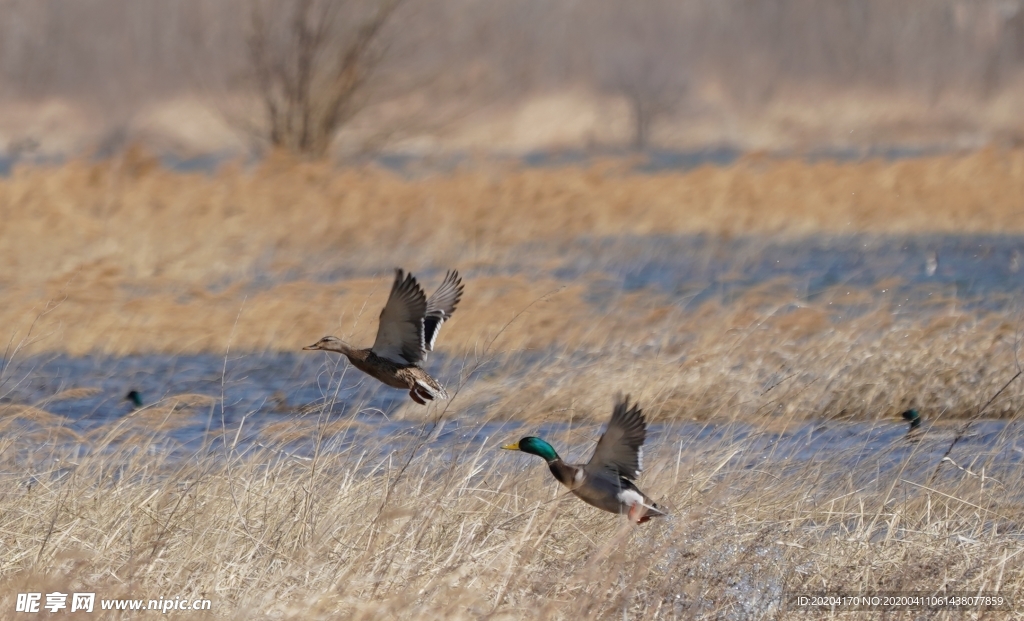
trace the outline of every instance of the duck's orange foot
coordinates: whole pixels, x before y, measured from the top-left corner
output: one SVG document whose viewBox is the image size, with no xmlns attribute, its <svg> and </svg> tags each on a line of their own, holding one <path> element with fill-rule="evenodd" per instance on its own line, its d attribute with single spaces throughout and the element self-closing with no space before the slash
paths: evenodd
<svg viewBox="0 0 1024 621">
<path fill-rule="evenodd" d="M 650 516 L 646 515 L 647 509 L 643 504 L 637 502 L 630 506 L 628 514 L 629 519 L 634 522 L 639 524 L 649 520 Z"/>
</svg>

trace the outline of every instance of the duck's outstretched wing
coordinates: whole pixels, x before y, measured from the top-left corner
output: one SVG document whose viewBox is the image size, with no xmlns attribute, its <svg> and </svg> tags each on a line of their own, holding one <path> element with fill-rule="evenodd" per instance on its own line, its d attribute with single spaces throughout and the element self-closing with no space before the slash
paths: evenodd
<svg viewBox="0 0 1024 621">
<path fill-rule="evenodd" d="M 410 274 L 406 275 L 402 269 L 396 269 L 396 276 L 387 302 L 380 315 L 377 335 L 371 350 L 376 355 L 399 364 L 416 365 L 423 360 L 425 351 L 424 340 L 424 318 L 427 308 L 425 295 L 414 277 Z"/>
<path fill-rule="evenodd" d="M 616 399 L 616 404 L 606 430 L 598 442 L 592 457 L 584 467 L 587 474 L 605 478 L 620 477 L 634 481 L 642 469 L 642 446 L 646 437 L 646 424 L 642 411 L 637 404 L 629 407 L 629 397 L 620 395 Z"/>
<path fill-rule="evenodd" d="M 424 320 L 424 343 L 425 347 L 424 358 L 427 352 L 432 351 L 442 324 L 451 317 L 462 296 L 464 286 L 457 270 L 451 270 L 446 274 L 446 278 L 427 302 Z"/>
</svg>

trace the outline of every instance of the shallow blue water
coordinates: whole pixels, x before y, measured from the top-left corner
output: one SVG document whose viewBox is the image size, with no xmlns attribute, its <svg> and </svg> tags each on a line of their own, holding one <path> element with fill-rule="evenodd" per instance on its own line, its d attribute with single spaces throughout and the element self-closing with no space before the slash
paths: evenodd
<svg viewBox="0 0 1024 621">
<path fill-rule="evenodd" d="M 632 168 L 635 172 L 652 173 L 667 171 L 686 171 L 702 166 L 730 166 L 744 156 L 744 151 L 728 145 L 720 145 L 688 150 L 649 149 L 639 154 L 632 150 L 618 149 L 589 150 L 583 149 L 539 150 L 519 155 L 513 154 L 495 157 L 529 167 L 544 168 L 575 166 L 588 166 L 599 160 L 611 158 L 633 158 L 635 162 Z M 811 163 L 822 161 L 850 162 L 871 159 L 898 160 L 959 152 L 942 146 L 922 147 L 883 146 L 872 148 L 822 148 L 807 152 L 776 152 L 770 156 L 781 158 L 802 158 Z M 475 156 L 464 151 L 428 156 L 394 152 L 358 159 L 348 163 L 372 163 L 399 174 L 408 175 L 449 173 L 464 165 L 471 164 Z M 231 162 L 241 161 L 248 166 L 256 166 L 260 160 L 252 154 L 241 156 L 237 153 L 222 152 L 183 157 L 169 152 L 159 156 L 161 164 L 171 170 L 186 173 L 213 173 L 222 166 Z M 68 156 L 42 156 L 27 154 L 0 153 L 0 176 L 8 176 L 16 165 L 53 166 L 64 164 Z M 117 149 L 106 148 L 97 151 L 95 159 L 102 160 L 117 155 Z"/>
<path fill-rule="evenodd" d="M 267 450 L 296 459 L 309 458 L 317 450 L 350 454 L 367 468 L 392 454 L 400 460 L 427 452 L 443 461 L 470 459 L 487 468 L 544 468 L 542 461 L 532 456 L 498 450 L 500 445 L 531 434 L 547 438 L 568 462 L 587 462 L 603 426 L 555 420 L 540 424 L 497 418 L 484 404 L 465 409 L 458 403 L 438 421 L 436 409 L 415 409 L 424 416 L 394 421 L 389 415 L 408 398 L 405 392 L 388 388 L 355 372 L 340 373 L 336 357 L 314 352 L 231 356 L 206 356 L 56 357 L 27 361 L 9 370 L 2 388 L 5 402 L 32 403 L 67 418 L 66 426 L 86 439 L 89 432 L 124 419 L 133 409 L 124 398 L 129 389 L 139 390 L 148 403 L 189 392 L 217 397 L 213 403 L 172 413 L 178 424 L 153 432 L 146 450 L 157 452 L 172 463 L 200 456 L 227 456 Z M 960 423 L 940 424 L 926 419 L 926 433 L 914 441 L 907 439 L 907 424 L 901 420 L 852 422 L 813 421 L 779 429 L 761 427 L 769 419 L 753 422 L 651 424 L 645 450 L 648 461 L 721 464 L 720 477 L 746 472 L 806 478 L 820 467 L 828 479 L 845 470 L 844 484 L 885 493 L 907 494 L 917 485 L 932 485 L 934 473 L 953 480 L 965 475 L 955 464 L 941 462 Z M 948 455 L 958 465 L 996 480 L 1014 481 L 1024 459 L 1024 424 L 1011 421 L 978 421 Z M 62 464 L 95 450 L 136 451 L 134 447 L 116 442 L 99 450 L 87 440 L 64 437 L 41 445 L 19 443 L 33 480 L 64 477 L 69 470 Z M 71 386 L 99 388 L 100 392 L 88 397 L 47 402 L 47 398 Z M 305 420 L 304 431 L 286 440 L 268 431 L 268 427 Z M 360 423 L 320 437 L 311 422 L 328 420 Z M 459 365 L 436 361 L 443 377 L 459 377 Z M 827 497 L 831 488 L 825 484 L 815 492 Z M 307 413 L 295 410 L 302 405 L 314 406 Z M 907 482 L 891 487 L 895 479 Z"/>
<path fill-rule="evenodd" d="M 301 458 L 312 456 L 315 448 L 314 432 L 282 443 L 263 434 L 267 426 L 301 418 L 316 420 L 353 420 L 362 424 L 324 437 L 321 451 L 353 451 L 372 460 L 395 452 L 432 451 L 457 459 L 466 454 L 483 453 L 482 463 L 506 467 L 544 467 L 535 457 L 498 451 L 500 445 L 533 434 L 548 439 L 568 462 L 586 462 L 603 425 L 567 423 L 563 420 L 531 425 L 514 419 L 496 420 L 485 409 L 455 408 L 436 422 L 437 410 L 422 409 L 423 419 L 393 420 L 387 415 L 408 397 L 404 391 L 388 389 L 355 373 L 339 378 L 333 362 L 322 354 L 285 354 L 224 357 L 212 356 L 140 356 L 117 358 L 60 356 L 17 367 L 25 381 L 6 387 L 5 400 L 37 404 L 68 419 L 67 427 L 81 434 L 126 417 L 133 409 L 123 396 L 130 389 L 140 390 L 148 403 L 187 392 L 216 396 L 217 402 L 174 413 L 180 424 L 160 433 L 151 447 L 173 460 L 224 451 L 226 441 L 237 454 L 272 444 L 276 450 Z M 651 424 L 645 454 L 665 462 L 681 456 L 716 462 L 726 457 L 724 472 L 771 470 L 776 477 L 805 476 L 816 463 L 834 473 L 837 465 L 846 467 L 850 485 L 875 488 L 896 474 L 902 479 L 923 484 L 937 469 L 962 421 L 941 424 L 926 420 L 926 432 L 914 440 L 908 439 L 906 422 L 894 420 L 856 422 L 812 421 L 781 430 L 744 422 Z M 1024 426 L 1020 422 L 988 420 L 976 422 L 948 455 L 956 464 L 995 479 L 1015 477 L 1024 459 Z M 68 386 L 100 388 L 97 395 L 47 403 L 46 398 Z M 42 449 L 65 455 L 77 441 L 69 439 Z M 955 464 L 941 464 L 944 476 L 960 476 Z M 315 406 L 304 414 L 293 408 L 302 404 Z M 274 396 L 284 396 L 289 406 L 274 404 Z M 77 454 L 92 451 L 88 444 L 75 448 Z"/>
<path fill-rule="evenodd" d="M 885 306 L 899 313 L 919 315 L 931 312 L 935 299 L 954 300 L 961 312 L 1015 311 L 1024 293 L 1024 237 L 986 235 L 982 236 L 849 236 L 790 240 L 750 237 L 726 239 L 703 236 L 630 236 L 582 239 L 559 244 L 524 246 L 506 266 L 466 271 L 467 295 L 471 295 L 474 276 L 501 273 L 543 276 L 590 283 L 587 298 L 598 312 L 609 312 L 620 293 L 650 290 L 687 309 L 714 298 L 724 304 L 765 283 L 784 289 L 794 300 L 832 304 L 839 320 L 866 307 Z M 193 409 L 186 423 L 169 432 L 183 454 L 204 445 L 211 431 L 235 429 L 245 420 L 240 440 L 256 442 L 262 427 L 298 415 L 295 409 L 312 405 L 309 416 L 348 417 L 368 425 L 392 447 L 429 432 L 413 423 L 393 421 L 388 416 L 408 398 L 405 392 L 387 388 L 321 353 L 298 352 L 273 354 L 165 356 L 79 357 L 56 356 L 15 361 L 0 375 L 0 401 L 36 405 L 67 418 L 73 431 L 83 433 L 127 415 L 132 409 L 124 397 L 129 390 L 139 390 L 147 403 L 188 392 L 216 397 L 215 403 Z M 844 440 L 833 431 L 817 433 L 808 428 L 775 437 L 758 433 L 749 448 L 804 462 L 841 445 Z M 518 433 L 518 424 L 486 421 L 486 405 L 478 411 L 462 411 L 434 434 L 430 442 L 477 442 L 481 437 Z M 446 359 L 443 350 L 431 357 L 430 368 L 450 384 L 471 369 L 466 361 Z M 870 447 L 888 446 L 903 427 L 871 427 Z M 472 368 L 467 380 L 504 373 L 505 360 L 498 358 Z M 49 401 L 50 397 L 70 387 L 99 389 L 97 394 L 85 398 Z M 551 352 L 522 352 L 513 367 L 522 372 Z M 697 434 L 751 434 L 754 427 L 698 428 Z M 281 275 L 269 273 L 249 284 L 254 288 L 269 287 L 281 282 Z M 329 280 L 351 276 L 327 265 L 320 277 Z M 828 426 L 827 430 L 849 429 L 858 443 L 864 440 L 862 427 Z M 595 354 L 577 353 L 579 365 L 595 363 Z M 860 291 L 855 303 L 843 302 L 843 291 Z M 441 273 L 427 268 L 421 275 L 427 281 Z M 672 432 L 687 436 L 695 430 L 682 426 Z M 337 447 L 351 441 L 351 434 L 337 439 Z M 560 425 L 540 429 L 562 434 Z"/>
<path fill-rule="evenodd" d="M 770 286 L 801 302 L 825 302 L 841 310 L 857 311 L 865 297 L 858 294 L 855 304 L 843 300 L 847 292 L 867 293 L 875 299 L 867 304 L 920 313 L 954 300 L 962 310 L 1015 310 L 1024 299 L 1024 235 L 835 235 L 790 239 L 756 236 L 726 238 L 706 235 L 627 235 L 610 237 L 585 237 L 567 241 L 528 243 L 514 249 L 498 264 L 461 270 L 471 290 L 473 278 L 489 276 L 520 276 L 589 283 L 589 299 L 602 313 L 619 293 L 649 290 L 668 296 L 686 309 L 714 300 L 727 304 L 754 289 Z M 343 255 L 318 258 L 316 271 L 258 274 L 244 283 L 249 290 L 267 289 L 287 281 L 337 282 L 356 277 L 380 277 L 390 267 L 357 267 L 346 261 Z M 424 282 L 440 280 L 448 266 L 423 266 L 415 271 Z M 215 287 L 222 288 L 235 284 L 225 281 Z"/>
<path fill-rule="evenodd" d="M 699 235 L 691 236 L 655 236 L 584 239 L 561 248 L 562 264 L 553 275 L 569 281 L 587 274 L 602 274 L 606 281 L 594 287 L 593 300 L 596 304 L 620 291 L 635 291 L 650 287 L 670 295 L 688 308 L 714 298 L 726 302 L 756 287 L 775 282 L 791 291 L 796 298 L 808 301 L 829 300 L 843 306 L 842 290 L 873 290 L 886 283 L 885 289 L 873 291 L 879 299 L 907 305 L 908 309 L 923 309 L 939 298 L 956 299 L 968 308 L 1003 309 L 1017 304 L 1024 292 L 1024 237 L 992 235 L 867 236 L 857 235 L 782 240 L 758 237 L 722 238 Z"/>
</svg>

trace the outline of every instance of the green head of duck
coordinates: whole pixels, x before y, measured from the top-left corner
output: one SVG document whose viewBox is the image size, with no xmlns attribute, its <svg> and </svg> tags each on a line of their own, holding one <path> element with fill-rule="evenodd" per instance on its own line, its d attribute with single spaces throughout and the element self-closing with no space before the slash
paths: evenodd
<svg viewBox="0 0 1024 621">
<path fill-rule="evenodd" d="M 141 408 L 143 405 L 143 401 L 140 393 L 136 390 L 132 390 L 125 395 L 125 400 L 131 401 L 133 409 Z"/>
<path fill-rule="evenodd" d="M 921 425 L 922 420 L 919 413 L 916 409 L 908 409 L 902 413 L 902 417 L 910 423 L 910 430 L 913 430 L 917 428 Z"/>
<path fill-rule="evenodd" d="M 501 448 L 507 450 L 515 450 L 539 456 L 549 462 L 558 459 L 558 455 L 554 448 L 547 442 L 537 437 L 524 437 L 519 442 L 502 446 Z"/>
</svg>

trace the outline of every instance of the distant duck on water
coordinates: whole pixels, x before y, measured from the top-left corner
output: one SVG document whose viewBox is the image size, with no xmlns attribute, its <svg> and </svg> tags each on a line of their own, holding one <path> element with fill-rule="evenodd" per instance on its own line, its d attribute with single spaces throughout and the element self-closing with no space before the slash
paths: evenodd
<svg viewBox="0 0 1024 621">
<path fill-rule="evenodd" d="M 441 326 L 453 313 L 462 296 L 464 287 L 457 270 L 450 271 L 435 293 L 428 300 L 414 276 L 396 268 L 394 282 L 387 302 L 380 315 L 377 335 L 373 347 L 366 349 L 356 349 L 334 336 L 326 336 L 316 343 L 302 349 L 330 351 L 344 354 L 353 366 L 391 387 L 408 390 L 411 398 L 421 405 L 436 398 L 447 399 L 448 395 L 441 385 L 419 366 L 433 349 Z"/>
<path fill-rule="evenodd" d="M 916 408 L 906 410 L 902 414 L 902 418 L 910 423 L 905 437 L 911 440 L 916 440 L 927 434 L 927 438 L 931 441 L 941 441 L 966 440 L 977 436 L 977 432 L 970 429 L 970 421 L 963 421 L 959 424 L 955 424 L 951 421 L 945 421 L 946 424 L 941 424 L 937 421 L 931 421 L 925 426 L 924 418 Z"/>
<path fill-rule="evenodd" d="M 601 437 L 588 464 L 573 465 L 565 464 L 551 445 L 538 437 L 524 437 L 519 442 L 502 446 L 505 450 L 517 450 L 542 457 L 547 463 L 552 475 L 575 495 L 592 506 L 612 513 L 627 514 L 632 522 L 641 523 L 667 514 L 633 483 L 642 469 L 642 446 L 646 438 L 646 423 L 642 411 L 636 403 L 630 408 L 629 397 L 619 396 L 605 432 Z"/>
<path fill-rule="evenodd" d="M 920 430 L 922 421 L 920 414 L 917 409 L 908 409 L 902 413 L 902 417 L 909 422 L 908 435 Z"/>
<path fill-rule="evenodd" d="M 133 410 L 143 407 L 144 403 L 140 392 L 133 389 L 125 395 L 124 399 L 130 402 Z"/>
</svg>

